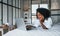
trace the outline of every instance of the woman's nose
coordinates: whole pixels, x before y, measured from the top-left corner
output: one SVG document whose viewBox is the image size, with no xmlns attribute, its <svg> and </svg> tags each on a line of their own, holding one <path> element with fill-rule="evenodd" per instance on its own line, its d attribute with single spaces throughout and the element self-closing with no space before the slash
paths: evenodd
<svg viewBox="0 0 60 36">
<path fill-rule="evenodd" d="M 38 16 L 38 18 L 41 18 L 41 16 Z"/>
</svg>

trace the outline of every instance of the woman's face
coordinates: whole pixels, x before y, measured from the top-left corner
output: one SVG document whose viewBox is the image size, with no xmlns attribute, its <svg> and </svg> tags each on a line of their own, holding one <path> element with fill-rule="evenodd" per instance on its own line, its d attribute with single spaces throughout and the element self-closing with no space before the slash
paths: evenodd
<svg viewBox="0 0 60 36">
<path fill-rule="evenodd" d="M 44 19 L 44 16 L 40 13 L 38 11 L 37 16 L 37 18 L 41 21 L 45 20 Z"/>
</svg>

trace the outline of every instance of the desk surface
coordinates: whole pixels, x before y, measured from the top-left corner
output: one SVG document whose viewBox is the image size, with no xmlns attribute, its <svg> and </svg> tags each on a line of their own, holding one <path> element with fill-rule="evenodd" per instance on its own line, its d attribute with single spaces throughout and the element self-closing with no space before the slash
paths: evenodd
<svg viewBox="0 0 60 36">
<path fill-rule="evenodd" d="M 11 31 L 10 31 L 6 34 L 2 36 L 59 36 L 60 36 L 60 32 L 56 31 L 52 31 L 46 30 L 42 31 L 40 30 L 36 30 L 26 31 L 18 29 L 16 29 Z M 37 33 L 38 33 L 38 34 L 37 35 Z M 45 35 L 43 35 L 43 34 L 44 34 Z"/>
</svg>

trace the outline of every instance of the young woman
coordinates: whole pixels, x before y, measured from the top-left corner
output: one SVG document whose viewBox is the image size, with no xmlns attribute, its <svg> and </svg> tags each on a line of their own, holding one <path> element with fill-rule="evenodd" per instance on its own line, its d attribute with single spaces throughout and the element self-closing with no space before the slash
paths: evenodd
<svg viewBox="0 0 60 36">
<path fill-rule="evenodd" d="M 35 11 L 37 11 L 36 15 L 37 17 L 38 20 L 39 18 L 39 22 L 40 22 L 43 29 L 46 29 L 51 28 L 52 22 L 51 16 L 51 12 L 47 9 L 43 8 L 39 8 Z"/>
<path fill-rule="evenodd" d="M 39 27 L 40 26 L 44 29 L 52 28 L 51 27 L 52 24 L 51 13 L 48 9 L 44 8 L 37 8 L 36 13 L 37 21 L 36 19 L 33 23 L 34 25 L 33 26 L 35 27 Z M 31 29 L 32 26 L 31 26 L 29 25 L 26 27 Z"/>
</svg>

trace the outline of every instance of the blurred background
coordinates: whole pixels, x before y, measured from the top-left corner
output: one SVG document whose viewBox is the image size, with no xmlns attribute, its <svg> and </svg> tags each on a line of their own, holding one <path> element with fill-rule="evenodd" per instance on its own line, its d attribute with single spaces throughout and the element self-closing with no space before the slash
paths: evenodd
<svg viewBox="0 0 60 36">
<path fill-rule="evenodd" d="M 55 24 L 56 24 L 60 22 L 60 0 L 0 0 L 0 28 L 4 29 L 0 31 L 4 32 L 2 33 L 5 33 L 12 30 L 16 28 L 16 19 L 21 18 L 23 18 L 26 25 L 27 24 L 31 24 L 34 20 L 35 18 L 36 20 L 36 9 L 39 8 L 46 8 L 50 10 L 51 12 L 51 17 L 54 25 Z"/>
</svg>

